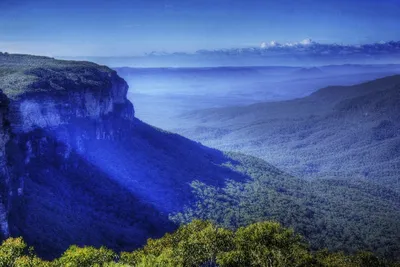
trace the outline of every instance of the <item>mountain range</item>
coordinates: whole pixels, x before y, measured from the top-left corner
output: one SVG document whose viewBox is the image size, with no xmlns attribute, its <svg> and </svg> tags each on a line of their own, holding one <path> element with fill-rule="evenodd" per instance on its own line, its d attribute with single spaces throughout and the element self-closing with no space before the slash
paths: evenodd
<svg viewBox="0 0 400 267">
<path fill-rule="evenodd" d="M 199 50 L 191 53 L 183 52 L 168 53 L 155 51 L 142 56 L 110 57 L 80 57 L 74 59 L 84 60 L 90 60 L 100 64 L 104 64 L 114 67 L 128 66 L 131 67 L 183 67 L 238 66 L 309 66 L 339 64 L 396 64 L 400 63 L 400 41 L 394 41 L 365 44 L 352 44 L 320 43 L 307 39 L 300 42 L 288 43 L 281 43 L 274 41 L 256 46 L 208 50 Z M 65 59 L 73 59 L 75 58 L 64 58 Z"/>
<path fill-rule="evenodd" d="M 400 198 L 397 192 L 364 180 L 348 180 L 327 179 L 312 183 L 289 174 L 260 159 L 242 154 L 226 153 L 149 125 L 136 118 L 134 106 L 127 98 L 128 85 L 113 69 L 88 62 L 62 61 L 50 58 L 21 55 L 0 54 L 0 201 L 1 237 L 22 236 L 43 258 L 55 258 L 72 244 L 82 245 L 106 246 L 117 251 L 128 250 L 142 246 L 148 238 L 158 237 L 178 227 L 175 220 L 170 219 L 188 208 L 195 208 L 199 195 L 196 185 L 222 190 L 233 183 L 252 188 L 245 199 L 261 199 L 240 212 L 247 214 L 248 220 L 273 219 L 295 228 L 310 241 L 314 249 L 326 248 L 351 252 L 355 249 L 366 249 L 389 258 L 396 258 L 399 254 L 398 222 L 400 218 Z M 393 118 L 381 125 L 389 129 L 397 125 Z M 384 133 L 378 137 L 387 140 L 396 140 Z M 349 107 L 339 102 L 336 106 L 343 111 Z M 379 103 L 370 103 L 366 108 L 381 107 Z M 213 199 L 213 204 L 224 203 L 223 199 Z M 393 98 L 387 98 L 390 108 Z M 238 108 L 238 115 L 245 114 Z M 388 80 L 396 82 L 396 77 Z"/>
</svg>

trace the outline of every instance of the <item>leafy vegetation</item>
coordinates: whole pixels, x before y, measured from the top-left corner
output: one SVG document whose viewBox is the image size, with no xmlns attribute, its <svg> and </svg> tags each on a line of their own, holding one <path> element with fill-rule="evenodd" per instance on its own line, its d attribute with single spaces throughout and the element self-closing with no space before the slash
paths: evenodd
<svg viewBox="0 0 400 267">
<path fill-rule="evenodd" d="M 108 78 L 115 72 L 107 67 L 97 65 L 93 63 L 80 61 L 72 61 L 56 60 L 52 58 L 26 55 L 9 54 L 0 52 L 0 88 L 9 98 L 16 99 L 22 95 L 29 93 L 33 93 L 55 91 L 62 93 L 79 89 L 83 87 L 95 90 L 100 90 L 105 87 L 110 86 Z"/>
<path fill-rule="evenodd" d="M 399 266 L 383 260 L 367 252 L 359 252 L 353 255 L 347 255 L 341 252 L 335 254 L 325 250 L 312 253 L 299 235 L 275 222 L 259 222 L 233 231 L 219 227 L 208 221 L 196 220 L 188 224 L 180 227 L 177 231 L 167 234 L 159 239 L 149 239 L 143 248 L 130 252 L 124 252 L 117 254 L 106 248 L 82 247 L 72 246 L 59 258 L 49 261 L 44 261 L 33 254 L 33 248 L 29 248 L 21 238 L 10 238 L 4 241 L 0 247 L 0 266 L 15 267 L 75 267 L 110 266 L 165 267 L 207 266 L 238 267 L 244 266 L 265 267 L 317 266 L 322 267 L 372 267 Z"/>
</svg>

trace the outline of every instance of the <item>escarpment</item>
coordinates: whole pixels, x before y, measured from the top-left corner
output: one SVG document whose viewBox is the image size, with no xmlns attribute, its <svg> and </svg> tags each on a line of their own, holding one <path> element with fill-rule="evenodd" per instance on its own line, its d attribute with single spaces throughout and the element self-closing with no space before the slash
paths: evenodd
<svg viewBox="0 0 400 267">
<path fill-rule="evenodd" d="M 0 60 L 2 64 L 0 68 L 0 88 L 3 92 L 1 96 L 2 107 L 1 112 L 2 127 L 1 131 L 2 135 L 0 146 L 3 158 L 1 166 L 5 166 L 7 149 L 11 149 L 9 155 L 9 161 L 18 154 L 18 172 L 21 172 L 21 161 L 25 164 L 29 163 L 31 157 L 35 157 L 35 153 L 41 153 L 39 146 L 35 151 L 35 145 L 45 142 L 45 139 L 52 138 L 59 144 L 55 153 L 67 159 L 73 149 L 80 151 L 84 150 L 84 139 L 115 139 L 121 137 L 121 132 L 127 128 L 123 121 L 132 121 L 134 117 L 133 105 L 126 98 L 128 84 L 113 71 L 105 67 L 86 62 L 60 61 L 48 58 L 23 55 L 16 55 L 0 54 Z M 31 135 L 40 131 L 44 133 Z M 11 135 L 13 140 L 8 142 Z"/>
<path fill-rule="evenodd" d="M 49 58 L 23 55 L 0 54 L 0 97 L 1 101 L 0 116 L 0 165 L 1 183 L 0 224 L 2 236 L 22 236 L 44 258 L 56 257 L 72 244 L 82 245 L 107 246 L 115 250 L 129 250 L 144 244 L 148 237 L 158 237 L 176 227 L 168 218 L 169 213 L 179 211 L 193 199 L 189 184 L 192 180 L 200 180 L 211 185 L 222 185 L 227 177 L 236 181 L 246 179 L 243 175 L 226 167 L 232 161 L 219 151 L 208 148 L 177 135 L 168 133 L 152 127 L 136 119 L 133 106 L 126 98 L 128 88 L 127 83 L 109 68 L 86 62 L 61 61 Z"/>
<path fill-rule="evenodd" d="M 8 112 L 8 108 L 9 102 L 7 96 L 0 91 L 0 178 L 1 176 L 0 185 L 0 230 L 0 234 L 3 238 L 8 237 L 9 233 L 7 216 L 8 214 L 8 203 L 7 194 L 8 196 L 10 178 L 8 173 L 7 166 L 6 145 L 8 142 L 10 137 L 9 134 L 9 122 L 7 118 Z"/>
<path fill-rule="evenodd" d="M 59 197 L 58 203 L 61 208 L 72 199 L 70 195 L 66 197 L 56 190 L 71 191 L 77 190 L 71 184 L 85 176 L 106 176 L 89 163 L 86 156 L 87 144 L 94 140 L 113 140 L 122 139 L 125 132 L 130 130 L 134 116 L 133 105 L 125 98 L 129 86 L 113 70 L 90 63 L 59 61 L 48 58 L 19 55 L 0 54 L 1 65 L 0 70 L 0 176 L 1 195 L 0 202 L 0 229 L 3 238 L 13 235 L 27 235 L 36 240 L 34 229 L 29 229 L 28 224 L 39 225 L 41 216 L 47 215 L 38 202 L 42 196 L 48 205 L 57 204 L 48 197 L 46 193 Z M 70 180 L 62 185 L 56 180 L 62 177 Z M 39 210 L 28 210 L 31 204 Z M 133 197 L 128 197 L 130 202 L 137 200 Z M 52 225 L 47 225 L 49 231 L 52 232 Z M 48 216 L 52 216 L 52 212 L 47 212 Z M 68 221 L 59 220 L 63 223 L 68 223 Z M 83 172 L 74 174 L 78 170 Z"/>
<path fill-rule="evenodd" d="M 105 67 L 86 62 L 74 62 L 53 60 L 47 58 L 26 56 L 2 55 L 0 59 L 5 63 L 2 67 L 2 78 L 0 85 L 6 95 L 11 99 L 10 106 L 10 118 L 13 132 L 26 132 L 36 128 L 54 127 L 70 123 L 73 119 L 85 118 L 100 121 L 107 117 L 132 119 L 134 115 L 133 107 L 126 97 L 128 84 L 113 71 Z"/>
</svg>

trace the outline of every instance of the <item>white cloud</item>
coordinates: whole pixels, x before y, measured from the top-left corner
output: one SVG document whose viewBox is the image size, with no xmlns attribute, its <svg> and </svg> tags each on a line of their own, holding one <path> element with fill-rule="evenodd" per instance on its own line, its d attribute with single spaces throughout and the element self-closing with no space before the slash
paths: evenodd
<svg viewBox="0 0 400 267">
<path fill-rule="evenodd" d="M 265 48 L 272 47 L 281 46 L 281 44 L 276 41 L 272 41 L 268 43 L 264 42 L 262 42 L 260 46 L 261 48 Z"/>
<path fill-rule="evenodd" d="M 304 46 L 313 44 L 315 43 L 312 39 L 308 38 L 298 42 L 289 42 L 282 44 L 274 40 L 269 42 L 262 42 L 260 46 L 262 48 L 277 47 L 291 47 L 295 46 L 300 45 Z"/>
<path fill-rule="evenodd" d="M 309 45 L 313 43 L 312 39 L 308 38 L 303 40 L 300 42 L 300 44 L 305 45 Z"/>
<path fill-rule="evenodd" d="M 271 41 L 269 45 L 269 46 L 273 47 L 281 45 L 276 41 Z"/>
</svg>

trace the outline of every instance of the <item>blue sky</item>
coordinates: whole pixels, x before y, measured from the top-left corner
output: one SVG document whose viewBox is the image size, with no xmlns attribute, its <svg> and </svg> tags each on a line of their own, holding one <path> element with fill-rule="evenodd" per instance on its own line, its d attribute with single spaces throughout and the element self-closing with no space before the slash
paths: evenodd
<svg viewBox="0 0 400 267">
<path fill-rule="evenodd" d="M 400 32 L 397 27 L 400 23 L 400 0 L 321 0 L 317 1 L 305 0 L 240 0 L 111 0 L 0 0 L 0 51 L 38 54 L 56 56 L 131 56 L 153 51 L 180 52 L 189 52 L 201 49 L 211 49 L 256 46 L 265 41 L 293 42 L 308 38 L 324 43 L 336 43 L 355 44 L 394 40 L 400 40 Z"/>
</svg>

